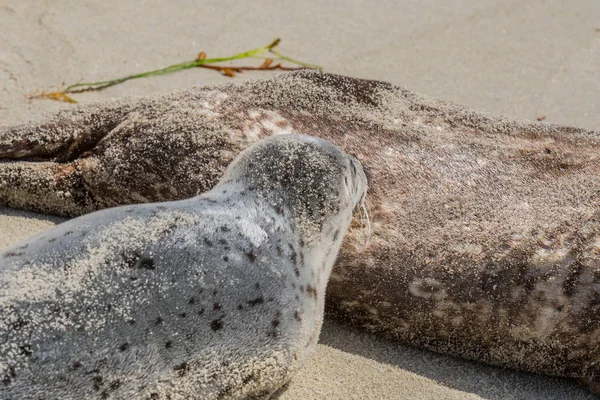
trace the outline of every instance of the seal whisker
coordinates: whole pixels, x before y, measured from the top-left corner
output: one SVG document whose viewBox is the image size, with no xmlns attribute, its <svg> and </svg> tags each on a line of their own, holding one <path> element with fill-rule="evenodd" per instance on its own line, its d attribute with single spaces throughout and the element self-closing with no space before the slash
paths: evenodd
<svg viewBox="0 0 600 400">
<path fill-rule="evenodd" d="M 372 227 L 370 217 L 367 206 L 366 201 L 366 192 L 362 197 L 359 204 L 356 209 L 358 213 L 357 219 L 360 224 L 360 235 L 361 237 L 358 241 L 363 243 L 359 245 L 358 253 L 363 253 L 369 245 L 372 232 Z"/>
</svg>

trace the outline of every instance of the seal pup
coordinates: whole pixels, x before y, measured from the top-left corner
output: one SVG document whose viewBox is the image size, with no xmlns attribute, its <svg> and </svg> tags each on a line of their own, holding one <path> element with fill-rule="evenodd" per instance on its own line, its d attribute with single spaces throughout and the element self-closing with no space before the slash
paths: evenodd
<svg viewBox="0 0 600 400">
<path fill-rule="evenodd" d="M 0 128 L 0 202 L 69 216 L 116 204 L 181 198 L 211 188 L 236 153 L 264 136 L 300 132 L 326 139 L 358 157 L 370 177 L 368 202 L 373 231 L 367 248 L 356 230 L 346 236 L 328 286 L 326 308 L 331 316 L 419 347 L 502 366 L 547 374 L 600 379 L 600 272 L 600 219 L 600 132 L 499 117 L 419 95 L 393 84 L 303 70 L 262 81 L 200 87 L 171 94 L 135 100 L 125 99 L 65 110 L 42 121 Z"/>
<path fill-rule="evenodd" d="M 325 288 L 336 256 L 356 206 L 366 193 L 366 177 L 358 161 L 327 141 L 302 135 L 285 135 L 264 139 L 241 153 L 229 167 L 216 187 L 203 195 L 186 200 L 111 208 L 73 219 L 0 253 L 0 392 L 1 399 L 215 399 L 266 398 L 288 381 L 317 343 L 323 317 Z"/>
</svg>

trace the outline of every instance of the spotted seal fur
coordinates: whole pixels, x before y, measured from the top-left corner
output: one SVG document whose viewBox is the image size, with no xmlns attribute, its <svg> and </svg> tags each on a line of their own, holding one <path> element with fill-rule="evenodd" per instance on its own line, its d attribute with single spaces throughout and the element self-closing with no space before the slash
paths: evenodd
<svg viewBox="0 0 600 400">
<path fill-rule="evenodd" d="M 0 379 L 0 398 L 91 399 L 216 399 L 267 398 L 289 380 L 316 345 L 323 319 L 325 288 L 337 253 L 352 218 L 352 211 L 366 192 L 366 178 L 359 162 L 327 141 L 301 135 L 286 135 L 266 138 L 239 154 L 216 187 L 203 195 L 186 200 L 119 207 L 96 212 L 69 221 L 0 253 Z"/>
<path fill-rule="evenodd" d="M 210 189 L 237 153 L 260 138 L 274 134 L 301 132 L 329 140 L 360 159 L 370 179 L 368 205 L 372 222 L 372 234 L 367 248 L 358 233 L 347 235 L 327 290 L 328 314 L 420 347 L 516 369 L 596 380 L 600 379 L 600 158 L 600 132 L 534 122 L 521 122 L 476 111 L 442 101 L 433 100 L 392 84 L 303 70 L 262 81 L 195 88 L 171 94 L 135 100 L 125 99 L 65 110 L 40 122 L 0 128 L 0 201 L 14 206 L 71 216 L 118 204 L 183 198 Z"/>
</svg>

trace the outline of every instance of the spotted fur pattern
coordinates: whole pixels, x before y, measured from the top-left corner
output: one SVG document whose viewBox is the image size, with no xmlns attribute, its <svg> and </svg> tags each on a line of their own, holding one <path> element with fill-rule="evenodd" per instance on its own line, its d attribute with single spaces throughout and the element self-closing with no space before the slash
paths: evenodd
<svg viewBox="0 0 600 400">
<path fill-rule="evenodd" d="M 286 383 L 316 345 L 323 317 L 325 287 L 342 239 L 352 217 L 352 211 L 366 190 L 366 180 L 359 163 L 336 147 L 324 141 L 298 134 L 265 139 L 238 156 L 217 187 L 201 196 L 179 201 L 119 207 L 96 212 L 67 222 L 0 253 L 0 393 L 1 399 L 220 399 L 265 398 Z"/>
<path fill-rule="evenodd" d="M 281 133 L 304 133 L 331 141 L 360 159 L 369 178 L 368 208 L 373 230 L 366 248 L 362 229 L 351 229 L 344 242 L 327 291 L 329 314 L 420 347 L 502 366 L 549 374 L 600 379 L 600 370 L 600 132 L 534 122 L 515 121 L 428 98 L 391 84 L 304 70 L 261 81 L 222 86 L 200 87 L 172 94 L 136 100 L 124 99 L 65 111 L 39 122 L 0 129 L 0 202 L 70 216 L 111 205 L 182 198 L 210 188 L 239 151 L 260 138 Z"/>
</svg>

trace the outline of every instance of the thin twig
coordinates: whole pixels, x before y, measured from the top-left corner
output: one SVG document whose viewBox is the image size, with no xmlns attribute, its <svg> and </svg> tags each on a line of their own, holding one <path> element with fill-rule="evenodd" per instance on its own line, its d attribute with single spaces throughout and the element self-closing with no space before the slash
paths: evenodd
<svg viewBox="0 0 600 400">
<path fill-rule="evenodd" d="M 234 77 L 236 73 L 242 73 L 243 71 L 262 70 L 279 70 L 292 71 L 297 70 L 306 69 L 306 67 L 289 67 L 281 65 L 281 63 L 273 65 L 255 67 L 249 66 L 226 66 L 208 65 L 204 65 L 198 66 L 204 68 L 219 71 L 224 75 L 230 77 Z"/>
<path fill-rule="evenodd" d="M 200 52 L 195 60 L 172 65 L 162 68 L 126 76 L 110 80 L 91 82 L 83 82 L 67 86 L 63 91 L 42 92 L 28 96 L 31 99 L 50 99 L 75 103 L 76 101 L 68 95 L 92 91 L 100 91 L 105 89 L 130 80 L 154 76 L 164 75 L 187 69 L 198 67 L 206 68 L 218 71 L 227 76 L 232 77 L 245 70 L 294 70 L 306 68 L 322 68 L 315 65 L 301 62 L 290 58 L 281 54 L 276 48 L 280 42 L 279 38 L 267 45 L 228 57 L 212 58 L 207 58 L 206 52 Z M 247 58 L 254 58 L 266 53 L 271 53 L 277 55 L 274 59 L 291 62 L 301 67 L 290 67 L 284 66 L 280 63 L 273 65 L 273 58 L 266 58 L 262 65 L 257 67 L 247 66 L 236 67 L 230 66 L 222 66 L 210 65 L 217 63 Z"/>
</svg>

